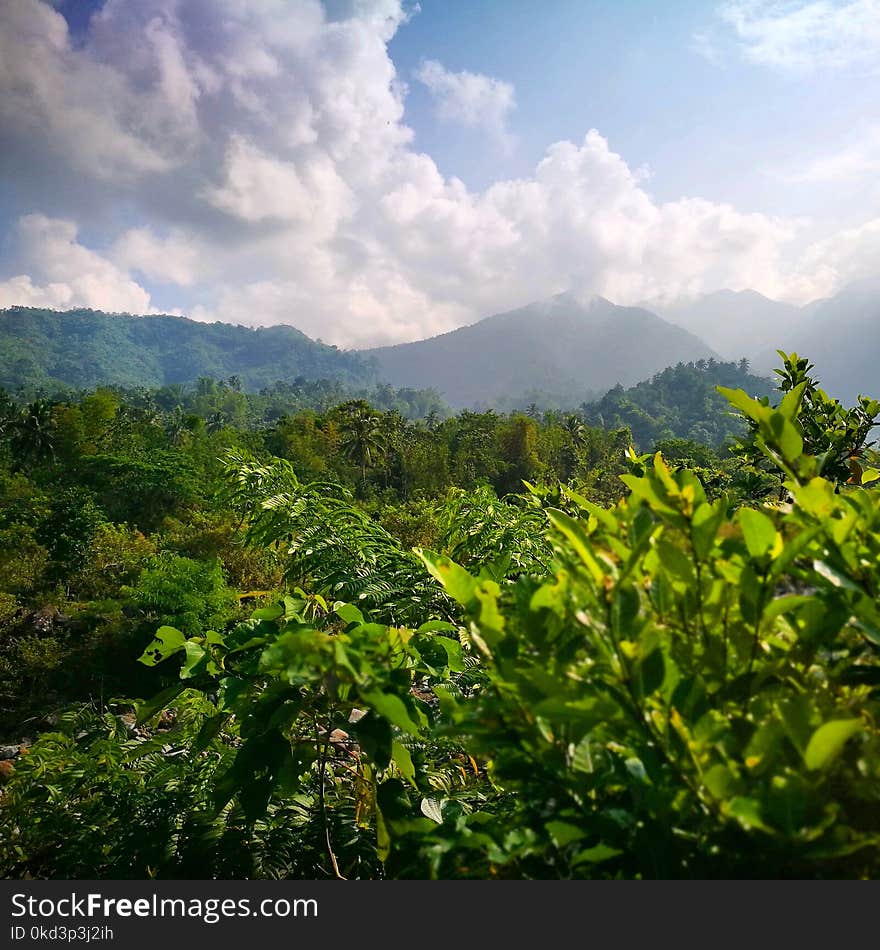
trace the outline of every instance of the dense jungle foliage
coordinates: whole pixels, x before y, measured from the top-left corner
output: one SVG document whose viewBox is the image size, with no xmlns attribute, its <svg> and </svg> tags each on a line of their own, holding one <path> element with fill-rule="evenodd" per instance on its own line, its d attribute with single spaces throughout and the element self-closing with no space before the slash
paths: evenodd
<svg viewBox="0 0 880 950">
<path fill-rule="evenodd" d="M 304 408 L 313 390 L 279 387 L 251 397 L 231 381 L 202 380 L 194 390 L 96 391 L 67 399 L 3 400 L 0 489 L 0 869 L 6 877 L 104 878 L 383 877 L 485 878 L 870 877 L 880 875 L 880 464 L 872 438 L 880 403 L 865 398 L 849 409 L 825 395 L 805 358 L 785 354 L 776 392 L 750 394 L 725 363 L 726 383 L 706 399 L 707 366 L 679 368 L 652 380 L 660 399 L 612 394 L 601 419 L 581 413 L 441 413 L 407 392 L 383 411 L 361 399 Z M 637 408 L 642 426 L 634 444 L 629 422 Z"/>
<path fill-rule="evenodd" d="M 254 329 L 217 322 L 209 324 L 171 315 L 120 315 L 85 309 L 61 311 L 19 306 L 0 311 L 0 385 L 11 390 L 25 383 L 32 386 L 86 388 L 107 385 L 155 387 L 194 382 L 200 376 L 224 378 L 236 373 L 245 389 L 258 389 L 283 378 L 329 379 L 352 385 L 370 386 L 378 379 L 371 358 L 315 341 L 292 326 L 283 325 Z"/>
</svg>

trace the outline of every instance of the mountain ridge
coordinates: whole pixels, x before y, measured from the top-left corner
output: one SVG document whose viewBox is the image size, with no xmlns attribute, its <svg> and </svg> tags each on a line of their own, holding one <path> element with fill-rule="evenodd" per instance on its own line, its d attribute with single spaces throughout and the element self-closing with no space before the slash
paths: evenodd
<svg viewBox="0 0 880 950">
<path fill-rule="evenodd" d="M 585 304 L 568 292 L 509 311 L 491 315 L 469 325 L 427 339 L 362 351 L 376 359 L 380 375 L 395 386 L 427 386 L 440 392 L 449 404 L 463 409 L 490 405 L 515 393 L 533 389 L 556 396 L 564 392 L 571 406 L 620 384 L 629 386 L 675 363 L 719 356 L 698 337 L 641 308 L 618 306 L 601 297 L 593 297 Z"/>
<path fill-rule="evenodd" d="M 237 375 L 247 389 L 255 390 L 281 380 L 331 378 L 359 386 L 376 381 L 375 367 L 368 357 L 315 341 L 289 324 L 254 329 L 220 322 L 206 323 L 175 315 L 131 315 L 83 309 L 59 311 L 14 306 L 0 312 L 0 385 L 8 389 L 20 386 L 89 388 L 99 385 L 154 386 L 195 381 L 200 376 L 227 377 Z"/>
</svg>

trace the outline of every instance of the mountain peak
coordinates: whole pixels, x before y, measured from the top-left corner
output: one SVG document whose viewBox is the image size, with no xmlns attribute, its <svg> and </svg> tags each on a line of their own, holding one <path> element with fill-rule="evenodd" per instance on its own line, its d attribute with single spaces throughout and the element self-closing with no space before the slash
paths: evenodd
<svg viewBox="0 0 880 950">
<path fill-rule="evenodd" d="M 571 407 L 618 384 L 630 385 L 674 364 L 718 355 L 703 341 L 646 310 L 620 307 L 600 296 L 579 294 L 568 291 L 508 312 L 493 315 L 477 322 L 431 339 L 368 351 L 377 361 L 381 375 L 396 386 L 436 388 L 453 407 L 489 406 L 529 392 L 545 394 Z"/>
</svg>

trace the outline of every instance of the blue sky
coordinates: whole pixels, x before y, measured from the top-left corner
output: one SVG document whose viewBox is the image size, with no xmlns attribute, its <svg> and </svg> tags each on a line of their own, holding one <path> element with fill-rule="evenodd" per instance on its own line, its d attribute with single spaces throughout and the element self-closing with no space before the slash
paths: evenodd
<svg viewBox="0 0 880 950">
<path fill-rule="evenodd" d="M 484 187 L 500 176 L 529 175 L 549 143 L 562 139 L 579 140 L 588 128 L 597 128 L 633 167 L 647 166 L 652 174 L 650 189 L 661 201 L 695 195 L 775 214 L 829 213 L 843 217 L 858 215 L 862 191 L 858 183 L 837 182 L 834 192 L 780 180 L 853 139 L 880 117 L 880 90 L 875 73 L 867 82 L 863 70 L 781 69 L 744 59 L 733 35 L 718 20 L 719 4 L 702 0 L 599 2 L 592 0 L 555 0 L 539 4 L 525 0 L 479 3 L 425 0 L 418 14 L 396 34 L 388 49 L 403 78 L 411 77 L 423 58 L 439 60 L 451 71 L 476 70 L 514 84 L 517 104 L 509 122 L 518 143 L 510 154 L 481 145 L 471 132 L 436 120 L 426 88 L 412 82 L 407 102 L 407 120 L 417 133 L 416 145 L 430 153 L 445 173 L 459 175 L 472 187 Z"/>
<path fill-rule="evenodd" d="M 174 312 L 247 324 L 294 323 L 308 333 L 348 346 L 418 338 L 569 288 L 626 302 L 751 287 L 776 298 L 805 302 L 875 272 L 880 255 L 880 0 L 545 0 L 422 0 L 420 7 L 398 0 L 111 0 L 5 0 L 0 13 L 0 304 Z"/>
</svg>

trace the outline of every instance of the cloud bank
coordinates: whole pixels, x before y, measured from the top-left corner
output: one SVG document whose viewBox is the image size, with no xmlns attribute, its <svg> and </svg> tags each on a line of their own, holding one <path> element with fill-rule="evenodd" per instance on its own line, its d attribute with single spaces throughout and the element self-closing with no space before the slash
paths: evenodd
<svg viewBox="0 0 880 950">
<path fill-rule="evenodd" d="M 786 70 L 809 70 L 866 67 L 874 73 L 880 66 L 880 4 L 875 0 L 750 0 L 731 0 L 718 8 L 722 19 L 734 28 L 747 57 L 755 62 Z"/>
<path fill-rule="evenodd" d="M 348 347 L 398 342 L 442 332 L 485 315 L 571 288 L 625 302 L 749 286 L 773 296 L 804 301 L 825 294 L 850 266 L 845 261 L 814 271 L 816 245 L 805 255 L 800 224 L 693 197 L 660 204 L 650 194 L 647 182 L 593 129 L 581 141 L 552 143 L 530 176 L 472 191 L 456 178 L 444 177 L 431 157 L 418 151 L 405 120 L 405 91 L 386 46 L 408 17 L 399 0 L 338 0 L 330 13 L 316 0 L 106 0 L 83 35 L 72 36 L 61 13 L 41 0 L 6 0 L 0 7 L 0 174 L 15 185 L 16 209 L 6 231 L 0 278 L 0 303 L 145 312 L 170 299 L 195 318 L 258 325 L 290 322 L 310 335 Z M 504 136 L 516 96 L 511 85 L 479 74 L 453 73 L 429 60 L 418 72 L 449 120 L 486 126 Z M 877 234 L 867 226 L 847 239 L 874 247 Z"/>
</svg>

